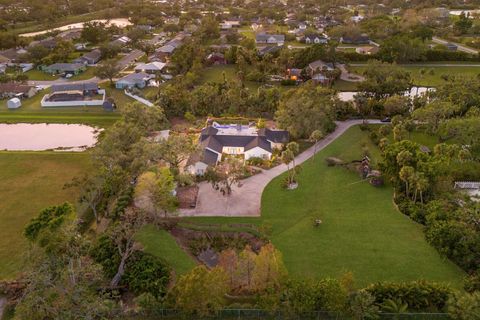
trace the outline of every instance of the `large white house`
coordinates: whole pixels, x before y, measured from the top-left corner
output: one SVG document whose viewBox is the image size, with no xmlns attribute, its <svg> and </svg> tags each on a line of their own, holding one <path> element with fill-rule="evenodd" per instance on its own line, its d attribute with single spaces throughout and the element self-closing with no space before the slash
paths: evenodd
<svg viewBox="0 0 480 320">
<path fill-rule="evenodd" d="M 215 165 L 222 160 L 222 154 L 235 155 L 243 155 L 245 160 L 256 158 L 271 159 L 273 149 L 280 148 L 289 141 L 289 135 L 287 131 L 282 130 L 258 129 L 253 126 L 243 126 L 238 124 L 228 125 L 220 125 L 214 122 L 212 126 L 208 126 L 202 130 L 199 140 L 200 148 L 200 152 L 191 157 L 187 164 L 186 170 L 192 174 L 197 175 L 203 175 L 208 167 Z"/>
</svg>

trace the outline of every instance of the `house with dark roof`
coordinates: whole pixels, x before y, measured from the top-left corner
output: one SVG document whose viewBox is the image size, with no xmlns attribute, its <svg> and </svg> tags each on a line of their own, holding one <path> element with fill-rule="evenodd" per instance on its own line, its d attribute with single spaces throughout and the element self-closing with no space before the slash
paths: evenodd
<svg viewBox="0 0 480 320">
<path fill-rule="evenodd" d="M 259 44 L 275 44 L 280 46 L 284 44 L 285 40 L 285 35 L 279 34 L 270 34 L 262 33 L 256 35 L 256 43 Z"/>
<path fill-rule="evenodd" d="M 361 34 L 363 35 L 353 36 L 344 36 L 340 38 L 340 42 L 343 44 L 352 44 L 357 45 L 370 44 L 370 38 L 365 34 Z"/>
<path fill-rule="evenodd" d="M 91 51 L 82 55 L 82 56 L 78 58 L 73 61 L 75 63 L 80 63 L 86 65 L 93 65 L 97 63 L 101 60 L 102 54 L 100 49 L 95 49 Z"/>
<path fill-rule="evenodd" d="M 326 44 L 328 43 L 328 39 L 324 36 L 320 34 L 310 33 L 311 34 L 306 34 L 303 39 L 303 42 L 307 44 Z"/>
<path fill-rule="evenodd" d="M 272 155 L 273 150 L 282 148 L 289 140 L 289 135 L 287 131 L 281 130 L 273 130 L 264 128 L 258 129 L 254 126 L 245 126 L 238 124 L 222 125 L 215 122 L 212 125 L 202 129 L 199 140 L 199 152 L 191 156 L 187 163 L 186 170 L 192 174 L 197 175 L 203 175 L 208 166 L 213 166 L 222 160 L 222 155 L 243 155 L 245 160 L 255 158 L 270 159 Z"/>
<path fill-rule="evenodd" d="M 78 82 L 74 83 L 69 83 L 53 84 L 51 87 L 51 91 L 54 92 L 79 91 L 80 91 L 84 93 L 85 94 L 98 94 L 99 86 L 98 87 L 98 82 Z"/>
<path fill-rule="evenodd" d="M 10 82 L 6 83 L 0 83 L 0 98 L 3 99 L 9 98 L 8 99 L 15 97 L 20 98 L 29 98 L 34 96 L 37 92 L 36 88 L 33 86 Z"/>
<path fill-rule="evenodd" d="M 56 63 L 54 64 L 53 64 L 43 68 L 43 72 L 44 71 L 51 74 L 63 74 L 61 73 L 76 75 L 86 70 L 86 68 L 84 64 L 78 63 Z"/>
</svg>

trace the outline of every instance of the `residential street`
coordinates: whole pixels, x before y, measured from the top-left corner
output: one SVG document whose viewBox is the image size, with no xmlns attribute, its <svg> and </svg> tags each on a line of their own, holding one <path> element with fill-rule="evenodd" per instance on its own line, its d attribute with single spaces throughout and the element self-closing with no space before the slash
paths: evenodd
<svg viewBox="0 0 480 320">
<path fill-rule="evenodd" d="M 208 182 L 203 182 L 199 184 L 199 191 L 197 201 L 197 205 L 195 209 L 184 209 L 179 212 L 179 216 L 217 216 L 256 217 L 260 216 L 261 197 L 264 189 L 271 180 L 283 173 L 287 171 L 287 166 L 283 164 L 241 181 L 242 185 L 241 187 L 234 186 L 231 196 L 223 196 L 219 191 L 215 191 Z M 320 151 L 345 132 L 346 130 L 355 125 L 361 124 L 364 120 L 350 120 L 342 122 L 337 122 L 337 128 L 325 138 L 317 143 L 316 152 Z M 315 148 L 312 146 L 294 159 L 297 165 L 302 163 L 313 156 Z M 378 120 L 369 120 L 369 123 L 382 123 Z"/>
<path fill-rule="evenodd" d="M 437 37 L 433 37 L 432 40 L 435 43 L 445 45 L 449 43 L 451 43 L 457 46 L 459 51 L 462 51 L 471 54 L 478 54 L 479 52 L 479 51 L 465 46 L 458 43 L 448 41 Z"/>
</svg>

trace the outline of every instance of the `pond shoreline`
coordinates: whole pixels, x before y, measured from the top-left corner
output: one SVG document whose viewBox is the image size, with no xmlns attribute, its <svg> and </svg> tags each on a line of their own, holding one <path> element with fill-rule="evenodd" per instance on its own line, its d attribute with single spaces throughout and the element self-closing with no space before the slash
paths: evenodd
<svg viewBox="0 0 480 320">
<path fill-rule="evenodd" d="M 103 129 L 91 126 L 80 124 L 34 123 L 26 123 L 6 124 L 0 123 L 0 151 L 31 151 L 35 152 L 40 151 L 71 152 L 81 152 L 95 146 L 98 136 Z"/>
</svg>

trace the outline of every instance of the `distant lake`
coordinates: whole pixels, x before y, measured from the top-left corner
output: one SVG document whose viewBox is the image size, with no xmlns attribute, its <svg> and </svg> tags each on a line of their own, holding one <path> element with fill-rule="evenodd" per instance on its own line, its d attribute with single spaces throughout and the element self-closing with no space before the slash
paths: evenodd
<svg viewBox="0 0 480 320">
<path fill-rule="evenodd" d="M 20 123 L 16 124 L 0 124 L 0 150 L 15 151 L 42 151 L 46 150 L 67 151 L 82 151 L 94 146 L 97 141 L 99 130 L 90 126 L 78 124 L 47 124 L 43 123 L 37 124 Z"/>
<path fill-rule="evenodd" d="M 83 27 L 86 22 L 81 22 L 79 23 L 75 23 L 66 25 L 59 27 L 41 31 L 28 33 L 20 34 L 21 37 L 33 37 L 39 35 L 40 35 L 53 31 L 64 31 L 72 29 L 83 29 Z M 123 28 L 133 24 L 126 18 L 119 18 L 115 19 L 111 19 L 109 20 L 104 19 L 92 20 L 89 22 L 97 22 L 106 23 L 108 27 L 109 26 L 115 25 L 118 27 Z"/>
</svg>

